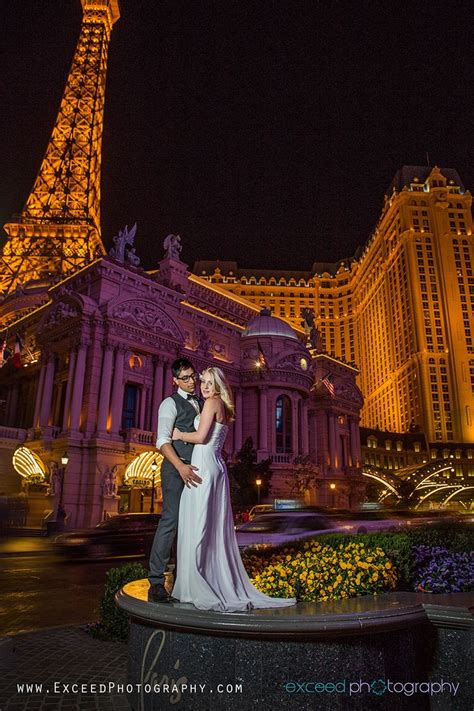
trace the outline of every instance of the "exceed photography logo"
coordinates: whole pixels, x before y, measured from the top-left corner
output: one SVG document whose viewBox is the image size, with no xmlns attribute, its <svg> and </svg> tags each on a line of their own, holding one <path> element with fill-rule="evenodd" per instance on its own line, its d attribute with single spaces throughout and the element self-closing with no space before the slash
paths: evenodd
<svg viewBox="0 0 474 711">
<path fill-rule="evenodd" d="M 427 682 L 393 681 L 389 679 L 378 678 L 370 681 L 358 680 L 342 680 L 335 682 L 309 681 L 305 682 L 287 682 L 282 686 L 288 694 L 320 694 L 324 693 L 331 694 L 347 694 L 351 696 L 358 694 L 371 694 L 375 696 L 382 696 L 386 694 L 394 694 L 408 696 L 412 696 L 416 694 L 423 694 L 432 696 L 442 694 L 456 695 L 461 684 L 444 680 Z"/>
</svg>

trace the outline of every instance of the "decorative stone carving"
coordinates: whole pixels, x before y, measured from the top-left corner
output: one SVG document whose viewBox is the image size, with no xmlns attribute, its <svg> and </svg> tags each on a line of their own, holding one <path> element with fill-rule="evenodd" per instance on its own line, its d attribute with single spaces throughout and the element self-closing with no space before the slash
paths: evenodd
<svg viewBox="0 0 474 711">
<path fill-rule="evenodd" d="M 181 239 L 179 235 L 170 234 L 164 239 L 163 246 L 165 250 L 165 258 L 172 259 L 180 260 L 180 255 L 182 248 Z"/>
<path fill-rule="evenodd" d="M 275 363 L 272 367 L 277 368 L 287 368 L 296 369 L 300 370 L 301 353 L 288 353 Z"/>
<path fill-rule="evenodd" d="M 324 352 L 325 349 L 324 342 L 321 332 L 318 328 L 313 328 L 310 334 L 309 343 L 310 347 L 320 353 Z"/>
<path fill-rule="evenodd" d="M 166 313 L 150 302 L 131 300 L 120 303 L 113 308 L 111 316 L 114 318 L 131 323 L 136 326 L 155 331 L 164 335 L 168 335 L 179 340 L 183 336 L 176 325 Z"/>
<path fill-rule="evenodd" d="M 131 266 L 138 267 L 140 264 L 140 259 L 137 254 L 136 256 L 136 251 L 134 247 L 132 248 L 126 252 L 126 260 Z"/>
<path fill-rule="evenodd" d="M 50 472 L 50 476 L 49 485 L 45 495 L 49 496 L 55 496 L 60 493 L 63 473 L 59 466 L 57 461 L 52 460 L 49 466 Z"/>
<path fill-rule="evenodd" d="M 80 313 L 77 307 L 73 304 L 65 302 L 59 302 L 52 310 L 50 314 L 47 318 L 44 325 L 47 327 L 53 326 L 68 318 L 74 318 L 79 317 Z"/>
<path fill-rule="evenodd" d="M 227 356 L 227 350 L 226 345 L 222 343 L 214 342 L 213 347 L 213 353 L 217 356 L 221 357 L 222 358 L 226 358 Z"/>
<path fill-rule="evenodd" d="M 336 395 L 341 398 L 355 403 L 361 408 L 363 403 L 363 398 L 360 392 L 356 386 L 350 383 L 346 382 L 341 382 L 336 385 Z"/>
<path fill-rule="evenodd" d="M 104 498 L 113 498 L 117 497 L 118 486 L 117 483 L 117 477 L 118 465 L 114 465 L 113 467 L 107 466 L 103 472 L 101 478 L 101 493 Z"/>
<path fill-rule="evenodd" d="M 198 350 L 202 351 L 206 355 L 210 355 L 212 348 L 212 344 L 210 340 L 206 331 L 202 329 L 198 329 L 196 332 L 198 343 Z"/>
<path fill-rule="evenodd" d="M 321 333 L 315 324 L 315 316 L 313 310 L 309 308 L 304 308 L 301 312 L 303 319 L 301 325 L 304 329 L 308 344 L 318 352 L 324 352 L 324 342 Z"/>
<path fill-rule="evenodd" d="M 140 259 L 135 253 L 134 240 L 137 229 L 137 223 L 135 223 L 133 227 L 129 230 L 127 225 L 113 238 L 114 246 L 109 250 L 109 255 L 121 263 L 127 263 L 135 267 L 138 267 L 140 263 Z"/>
</svg>

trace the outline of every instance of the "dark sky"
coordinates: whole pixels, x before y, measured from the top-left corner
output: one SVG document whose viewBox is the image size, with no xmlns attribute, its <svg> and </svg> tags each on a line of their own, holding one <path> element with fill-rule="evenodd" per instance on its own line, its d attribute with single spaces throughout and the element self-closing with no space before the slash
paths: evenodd
<svg viewBox="0 0 474 711">
<path fill-rule="evenodd" d="M 197 259 L 236 259 L 241 266 L 309 269 L 313 261 L 334 261 L 351 254 L 367 239 L 380 214 L 384 193 L 396 170 L 403 164 L 425 165 L 428 151 L 431 164 L 457 168 L 467 188 L 474 188 L 472 11 L 470 2 L 382 2 L 271 0 L 121 0 L 122 15 L 113 32 L 110 48 L 103 150 L 102 197 L 103 237 L 107 247 L 120 226 L 138 221 L 137 248 L 145 267 L 152 267 L 162 255 L 162 241 L 169 232 L 180 233 L 184 242 L 183 259 L 191 265 Z M 53 124 L 80 29 L 80 0 L 24 0 L 2 4 L 0 96 L 0 217 L 2 223 L 21 210 L 36 175 Z"/>
</svg>

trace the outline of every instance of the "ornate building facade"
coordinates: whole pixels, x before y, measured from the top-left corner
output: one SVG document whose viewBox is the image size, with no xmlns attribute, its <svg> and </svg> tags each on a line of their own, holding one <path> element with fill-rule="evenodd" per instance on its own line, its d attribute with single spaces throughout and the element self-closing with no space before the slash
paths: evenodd
<svg viewBox="0 0 474 711">
<path fill-rule="evenodd" d="M 30 523 L 37 523 L 47 509 L 53 510 L 62 502 L 72 526 L 88 526 L 119 510 L 149 510 L 154 461 L 161 463 L 155 445 L 159 402 L 172 392 L 171 362 L 180 355 L 189 356 L 199 371 L 212 363 L 222 368 L 232 385 L 236 404 L 236 418 L 225 447 L 230 460 L 248 436 L 253 438 L 260 459 L 272 459 L 272 496 L 287 492 L 285 482 L 296 458 L 310 459 L 322 484 L 316 496 L 324 504 L 336 486 L 342 503 L 349 492 L 348 481 L 357 478 L 361 462 L 358 426 L 362 397 L 355 383 L 355 369 L 331 357 L 312 351 L 286 323 L 187 272 L 184 264 L 169 250 L 158 270 L 148 273 L 115 256 L 103 257 L 49 289 L 48 302 L 16 322 L 13 329 L 27 346 L 21 354 L 27 360 L 17 369 L 11 358 L 0 371 L 0 398 L 6 403 L 0 430 L 7 462 L 14 448 L 20 447 L 26 460 L 3 474 L 2 486 L 17 492 L 22 474 L 30 495 Z M 330 374 L 333 385 L 332 395 L 322 382 Z M 62 458 L 66 463 L 53 485 Z M 159 488 L 159 472 L 154 484 Z"/>
</svg>

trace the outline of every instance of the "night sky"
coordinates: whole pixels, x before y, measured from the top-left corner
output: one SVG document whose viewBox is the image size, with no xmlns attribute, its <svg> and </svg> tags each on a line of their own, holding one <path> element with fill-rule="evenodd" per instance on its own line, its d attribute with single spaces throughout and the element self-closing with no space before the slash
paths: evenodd
<svg viewBox="0 0 474 711">
<path fill-rule="evenodd" d="M 380 214 L 384 194 L 396 170 L 404 164 L 429 164 L 456 168 L 467 187 L 474 189 L 472 10 L 469 2 L 341 2 L 249 0 L 121 0 L 122 17 L 113 30 L 110 48 L 103 150 L 102 193 L 103 238 L 107 247 L 120 226 L 138 221 L 137 251 L 148 269 L 163 256 L 162 241 L 170 231 L 182 235 L 184 260 L 192 266 L 196 259 L 234 259 L 243 267 L 310 269 L 313 261 L 334 261 L 352 255 L 367 239 Z M 79 32 L 82 13 L 79 0 L 23 0 L 2 4 L 2 71 L 0 75 L 0 219 L 4 222 L 21 209 L 32 186 L 53 125 Z"/>
</svg>

